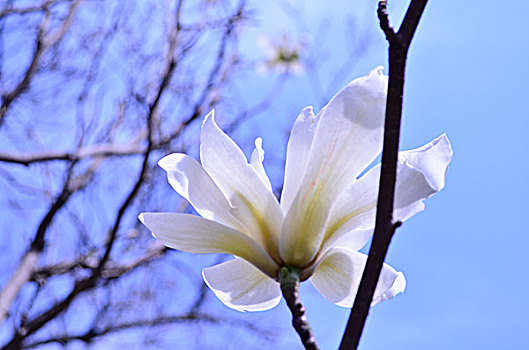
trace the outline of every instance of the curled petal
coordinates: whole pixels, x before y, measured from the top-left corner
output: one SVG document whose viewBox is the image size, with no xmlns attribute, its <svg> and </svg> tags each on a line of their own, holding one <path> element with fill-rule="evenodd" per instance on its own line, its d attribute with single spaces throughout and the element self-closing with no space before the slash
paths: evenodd
<svg viewBox="0 0 529 350">
<path fill-rule="evenodd" d="M 301 181 L 305 172 L 310 149 L 312 144 L 317 123 L 317 120 L 313 113 L 312 107 L 306 107 L 301 112 L 294 123 L 287 146 L 287 153 L 286 157 L 284 186 L 283 186 L 280 205 L 283 213 L 286 213 L 292 203 L 301 183 Z"/>
<path fill-rule="evenodd" d="M 230 212 L 245 225 L 249 234 L 267 249 L 274 258 L 279 261 L 278 248 L 278 238 L 283 216 L 277 200 L 271 191 L 263 181 L 257 170 L 249 163 L 241 150 L 217 125 L 214 120 L 213 110 L 204 120 L 201 133 L 200 157 L 203 167 L 228 199 L 233 208 Z"/>
<path fill-rule="evenodd" d="M 371 306 L 376 305 L 384 301 L 392 299 L 396 295 L 404 292 L 406 285 L 406 281 L 404 276 L 402 272 L 397 272 L 397 278 L 393 279 L 394 275 L 391 273 L 387 273 L 382 275 L 380 277 L 389 279 L 389 281 L 383 283 L 388 285 L 392 280 L 393 282 L 392 286 L 385 292 L 381 294 L 377 294 L 376 291 Z"/>
<path fill-rule="evenodd" d="M 419 148 L 399 153 L 399 160 L 395 192 L 394 220 L 404 221 L 425 208 L 424 201 L 443 188 L 447 169 L 452 155 L 452 149 L 446 135 L 442 135 L 429 143 Z M 362 235 L 350 235 L 351 231 L 364 231 L 374 229 L 380 172 L 380 165 L 377 165 L 349 187 L 336 200 L 331 211 L 324 238 L 324 243 L 321 253 L 324 254 L 326 250 L 333 246 L 345 246 L 352 249 L 358 250 L 367 242 L 370 236 Z M 343 235 L 347 235 L 352 240 L 345 244 Z"/>
<path fill-rule="evenodd" d="M 310 280 L 318 291 L 329 300 L 339 306 L 346 307 L 351 307 L 355 299 L 362 275 L 367 259 L 367 255 L 358 252 L 343 248 L 333 248 L 321 259 Z M 385 300 L 391 299 L 395 295 L 404 291 L 405 287 L 405 280 L 403 274 L 394 270 L 391 266 L 384 264 L 375 291 L 371 305 L 375 305 Z"/>
<path fill-rule="evenodd" d="M 323 230 L 333 201 L 375 158 L 381 152 L 385 105 L 387 89 L 387 76 L 382 75 L 381 68 L 377 68 L 364 77 L 353 81 L 335 96 L 322 110 L 318 115 L 319 120 L 309 154 L 306 170 L 297 193 L 287 213 L 280 240 L 280 255 L 287 264 L 303 266 L 311 261 L 317 252 L 323 237 Z"/>
<path fill-rule="evenodd" d="M 278 266 L 261 246 L 246 234 L 223 225 L 194 215 L 175 213 L 140 213 L 139 219 L 153 234 L 157 238 L 161 240 L 168 247 L 179 250 L 192 253 L 225 253 L 237 256 L 247 260 L 269 276 L 273 278 L 277 277 Z"/>
<path fill-rule="evenodd" d="M 231 207 L 228 201 L 220 190 L 199 163 L 193 158 L 181 153 L 173 153 L 162 158 L 159 162 L 159 166 L 167 172 L 168 181 L 178 194 L 185 198 L 203 218 L 219 222 L 239 230 L 244 229 L 242 225 L 230 212 Z"/>
<path fill-rule="evenodd" d="M 279 302 L 281 297 L 280 285 L 257 269 L 251 264 L 242 259 L 237 258 L 205 269 L 202 272 L 204 280 L 209 287 L 215 294 L 226 306 L 239 311 L 262 311 L 270 309 L 276 306 Z"/>
<path fill-rule="evenodd" d="M 421 202 L 439 191 L 444 187 L 447 170 L 453 154 L 450 142 L 445 134 L 443 134 L 429 143 L 419 148 L 399 153 L 399 163 L 403 165 L 402 170 L 399 174 L 395 196 L 395 219 L 402 221 L 406 220 L 418 212 L 424 210 L 424 203 Z"/>
</svg>

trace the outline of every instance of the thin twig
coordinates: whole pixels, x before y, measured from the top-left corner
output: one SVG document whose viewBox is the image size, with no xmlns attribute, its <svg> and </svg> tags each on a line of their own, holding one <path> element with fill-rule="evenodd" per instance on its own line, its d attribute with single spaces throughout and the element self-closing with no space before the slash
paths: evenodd
<svg viewBox="0 0 529 350">
<path fill-rule="evenodd" d="M 61 208 L 63 208 L 73 194 L 87 186 L 92 179 L 99 165 L 99 161 L 94 161 L 91 167 L 84 173 L 74 178 L 71 177 L 75 162 L 70 165 L 66 179 L 61 192 L 54 200 L 49 209 L 41 221 L 30 246 L 10 279 L 0 292 L 0 325 L 4 320 L 8 314 L 12 304 L 23 285 L 30 280 L 38 265 L 38 260 L 44 249 L 46 241 L 45 236 L 54 218 Z"/>
<path fill-rule="evenodd" d="M 19 164 L 27 166 L 34 163 L 38 163 L 50 161 L 78 161 L 87 158 L 104 158 L 114 156 L 129 156 L 141 154 L 145 152 L 146 148 L 145 146 L 140 146 L 139 143 L 142 140 L 138 138 L 129 143 L 123 144 L 119 144 L 105 143 L 88 146 L 81 148 L 74 152 L 62 151 L 53 151 L 29 153 L 18 153 L 0 152 L 0 162 L 3 162 Z M 142 131 L 139 136 L 144 136 Z"/>
<path fill-rule="evenodd" d="M 49 13 L 46 14 L 41 24 L 37 35 L 35 47 L 30 64 L 23 77 L 13 90 L 3 94 L 1 97 L 0 114 L 0 126 L 1 126 L 12 102 L 16 99 L 29 87 L 32 80 L 39 65 L 41 57 L 46 49 L 56 44 L 64 35 L 70 27 L 76 11 L 82 0 L 75 0 L 70 7 L 67 14 L 60 27 L 52 34 L 46 35 L 45 31 L 49 21 Z M 43 7 L 43 9 L 47 9 L 48 4 Z"/>
<path fill-rule="evenodd" d="M 227 324 L 231 324 L 238 327 L 245 328 L 249 331 L 264 335 L 266 337 L 272 337 L 272 333 L 255 325 L 255 323 L 244 320 L 237 320 L 219 317 L 201 313 L 190 312 L 186 314 L 173 316 L 162 316 L 151 319 L 131 321 L 108 326 L 103 328 L 93 328 L 82 334 L 57 336 L 42 340 L 22 346 L 22 349 L 28 349 L 47 344 L 56 343 L 63 345 L 75 341 L 81 341 L 87 343 L 93 342 L 97 339 L 106 335 L 133 329 L 159 327 L 170 325 L 185 323 L 206 323 L 223 325 Z"/>
<path fill-rule="evenodd" d="M 317 350 L 320 348 L 317 344 L 311 328 L 305 315 L 305 308 L 302 303 L 299 294 L 299 290 L 300 271 L 298 268 L 288 267 L 282 267 L 279 271 L 279 277 L 282 294 L 292 314 L 292 324 L 299 336 L 305 348 L 306 349 Z"/>
<path fill-rule="evenodd" d="M 0 19 L 13 14 L 23 15 L 35 12 L 46 11 L 52 6 L 57 3 L 70 1 L 72 0 L 48 0 L 36 6 L 31 6 L 23 8 L 15 8 L 8 6 L 1 11 L 0 12 Z"/>
<path fill-rule="evenodd" d="M 412 0 L 399 31 L 395 33 L 389 22 L 386 9 L 388 1 L 379 1 L 378 12 L 381 27 L 389 42 L 389 81 L 384 130 L 384 141 L 382 157 L 381 173 L 377 206 L 376 223 L 374 235 L 366 265 L 339 350 L 357 349 L 365 323 L 388 248 L 395 231 L 401 222 L 393 222 L 393 211 L 397 164 L 405 71 L 406 58 L 411 41 L 428 0 Z"/>
<path fill-rule="evenodd" d="M 103 279 L 110 280 L 118 278 L 139 267 L 150 263 L 164 256 L 168 248 L 156 242 L 152 246 L 144 255 L 131 262 L 124 264 L 108 264 L 101 272 L 101 276 Z M 98 263 L 97 259 L 91 256 L 84 256 L 72 261 L 62 262 L 58 264 L 42 267 L 33 272 L 30 281 L 46 281 L 48 277 L 67 274 L 77 270 L 93 270 L 97 268 Z"/>
<path fill-rule="evenodd" d="M 0 152 L 0 162 L 14 163 L 27 166 L 31 164 L 52 161 L 77 161 L 87 158 L 103 158 L 119 156 L 132 156 L 146 153 L 146 146 L 141 146 L 141 142 L 146 138 L 147 130 L 141 130 L 133 140 L 124 144 L 102 143 L 84 147 L 74 151 L 51 151 L 28 153 Z M 225 61 L 226 53 L 230 37 L 234 34 L 238 22 L 244 19 L 244 10 L 245 2 L 241 1 L 235 13 L 229 18 L 220 43 L 214 67 L 208 75 L 207 82 L 196 101 L 191 112 L 172 133 L 156 140 L 152 140 L 151 150 L 157 150 L 165 147 L 180 135 L 186 127 L 202 115 L 205 109 L 211 108 L 211 103 L 207 101 L 210 94 L 217 86 L 216 81 L 221 72 L 221 68 Z M 183 53 L 193 46 L 184 46 Z M 252 112 L 256 110 L 260 105 L 252 107 Z M 177 17 L 177 27 L 182 25 Z M 171 38 L 173 43 L 176 38 Z M 232 122 L 230 128 L 234 126 Z"/>
</svg>

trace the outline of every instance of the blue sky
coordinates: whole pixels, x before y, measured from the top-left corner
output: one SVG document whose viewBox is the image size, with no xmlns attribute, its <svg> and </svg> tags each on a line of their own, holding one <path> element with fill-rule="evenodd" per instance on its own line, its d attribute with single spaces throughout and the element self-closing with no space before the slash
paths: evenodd
<svg viewBox="0 0 529 350">
<path fill-rule="evenodd" d="M 406 222 L 398 231 L 391 245 L 387 261 L 406 275 L 408 284 L 405 293 L 372 309 L 363 336 L 360 349 L 494 349 L 499 348 L 520 349 L 527 345 L 529 338 L 526 328 L 529 303 L 524 295 L 529 286 L 526 269 L 527 248 L 529 244 L 529 230 L 522 220 L 528 209 L 529 186 L 527 181 L 529 140 L 528 74 L 529 41 L 522 26 L 529 8 L 526 2 L 504 1 L 429 1 L 411 48 L 408 62 L 401 144 L 403 150 L 417 147 L 446 132 L 454 147 L 454 156 L 448 172 L 446 189 L 427 201 L 427 210 Z M 350 311 L 331 304 L 305 284 L 302 291 L 313 327 L 323 349 L 335 349 L 338 344 Z M 364 74 L 372 67 L 387 64 L 386 44 L 382 35 L 374 32 L 367 52 L 349 73 L 351 78 Z M 310 11 L 316 24 L 319 15 L 331 13 L 334 20 L 351 6 L 344 1 L 331 1 L 321 8 L 311 3 Z M 324 43 L 319 43 L 333 59 L 340 53 L 342 28 L 331 29 Z M 375 1 L 359 4 L 358 12 L 365 26 L 376 26 Z M 299 86 L 288 87 L 302 106 L 317 103 L 302 97 L 311 95 L 302 92 L 307 78 L 299 77 Z M 399 23 L 407 5 L 406 1 L 393 1 L 389 7 L 393 23 Z M 272 135 L 266 136 L 266 126 L 261 125 L 265 148 Z M 278 18 L 274 27 L 280 31 L 284 23 Z M 270 11 L 272 23 L 278 17 Z"/>
</svg>

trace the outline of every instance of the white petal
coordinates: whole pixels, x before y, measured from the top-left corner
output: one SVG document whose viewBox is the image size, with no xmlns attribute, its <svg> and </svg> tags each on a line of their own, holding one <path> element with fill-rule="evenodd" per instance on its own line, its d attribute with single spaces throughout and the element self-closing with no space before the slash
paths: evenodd
<svg viewBox="0 0 529 350">
<path fill-rule="evenodd" d="M 279 302 L 281 298 L 281 293 L 279 284 L 264 274 L 249 263 L 242 259 L 237 258 L 205 269 L 202 272 L 204 280 L 209 287 L 222 302 L 229 307 L 241 311 L 262 311 L 270 309 L 276 306 Z"/>
<path fill-rule="evenodd" d="M 397 179 L 395 193 L 394 220 L 404 221 L 425 208 L 423 201 L 442 189 L 444 185 L 447 167 L 452 155 L 452 149 L 446 135 L 442 135 L 429 143 L 419 148 L 399 153 L 399 162 L 397 170 Z M 326 250 L 332 246 L 344 246 L 356 250 L 360 249 L 370 237 L 366 235 L 354 235 L 355 230 L 362 230 L 374 229 L 380 172 L 380 165 L 377 165 L 354 183 L 338 197 L 332 208 L 325 234 L 324 243 L 321 253 L 324 254 Z M 350 242 L 345 242 L 343 235 L 347 235 Z"/>
<path fill-rule="evenodd" d="M 448 165 L 450 163 L 453 153 L 450 143 L 445 133 L 429 143 L 419 148 L 399 153 L 399 163 L 403 165 L 401 170 L 398 175 L 395 197 L 395 219 L 402 221 L 406 220 L 418 212 L 424 210 L 424 205 L 421 201 L 430 197 L 441 190 L 444 186 Z"/>
<path fill-rule="evenodd" d="M 346 224 L 341 226 L 336 230 L 332 236 L 323 241 L 322 247 L 319 253 L 320 256 L 324 255 L 330 248 L 335 247 L 341 247 L 349 249 L 356 251 L 360 249 L 365 246 L 372 236 L 374 232 L 374 225 L 370 228 L 362 228 L 350 229 L 350 225 Z"/>
<path fill-rule="evenodd" d="M 314 273 L 310 279 L 317 290 L 325 297 L 332 302 L 343 307 L 351 307 L 356 296 L 358 288 L 367 259 L 367 255 L 357 252 L 342 248 L 333 248 L 320 262 Z M 405 281 L 401 272 L 396 272 L 393 268 L 384 263 L 378 282 L 371 305 L 374 305 L 385 300 L 390 299 L 395 295 L 404 291 L 405 285 Z"/>
<path fill-rule="evenodd" d="M 161 159 L 158 164 L 162 168 L 167 172 L 168 180 L 172 187 L 191 204 L 200 215 L 207 219 L 219 222 L 240 230 L 244 228 L 241 224 L 230 212 L 231 207 L 228 201 L 220 190 L 198 162 L 194 159 L 184 154 L 178 153 L 173 153 Z"/>
<path fill-rule="evenodd" d="M 317 124 L 317 120 L 314 115 L 312 107 L 306 107 L 300 113 L 295 122 L 291 132 L 287 147 L 286 163 L 284 177 L 284 185 L 282 190 L 280 206 L 284 214 L 286 213 L 292 203 L 301 183 L 301 181 L 305 172 L 310 149 L 314 137 L 314 133 Z"/>
<path fill-rule="evenodd" d="M 264 151 L 262 147 L 262 140 L 260 137 L 255 139 L 255 148 L 251 156 L 250 163 L 254 168 L 260 177 L 263 182 L 270 191 L 272 191 L 272 187 L 263 165 L 264 157 Z"/>
<path fill-rule="evenodd" d="M 381 150 L 387 87 L 387 77 L 382 74 L 380 67 L 365 76 L 352 82 L 335 96 L 322 110 L 318 115 L 319 120 L 311 148 L 306 170 L 298 192 L 285 218 L 280 243 L 280 254 L 287 264 L 303 266 L 314 258 L 323 237 L 323 230 L 332 202 L 375 158 Z"/>
<path fill-rule="evenodd" d="M 241 149 L 215 124 L 213 111 L 205 117 L 202 127 L 200 153 L 202 165 L 233 206 L 232 214 L 247 227 L 248 233 L 260 243 L 279 261 L 279 256 L 277 251 L 279 234 L 283 216 L 277 200 L 269 188 L 264 184 L 255 168 L 249 164 Z"/>
<path fill-rule="evenodd" d="M 376 207 L 378 192 L 379 171 L 378 167 L 369 171 L 357 181 L 347 188 L 343 193 L 339 195 L 332 207 L 326 227 L 322 248 L 320 254 L 325 254 L 326 251 L 333 246 L 341 246 L 349 248 L 353 250 L 358 250 L 364 246 L 370 238 L 373 232 L 375 221 Z"/>
<path fill-rule="evenodd" d="M 168 247 L 179 250 L 192 253 L 225 253 L 238 256 L 250 262 L 262 271 L 273 278 L 277 277 L 278 266 L 261 246 L 251 238 L 242 232 L 232 229 L 216 222 L 210 221 L 194 215 L 175 213 L 141 213 L 138 218 L 152 232 L 154 236 L 162 241 Z"/>
<path fill-rule="evenodd" d="M 393 282 L 392 286 L 385 292 L 381 294 L 375 293 L 371 306 L 376 305 L 384 301 L 392 299 L 396 295 L 404 292 L 406 285 L 406 281 L 404 276 L 402 272 L 397 272 L 397 277 L 393 279 L 394 276 L 393 273 L 387 273 L 381 276 L 390 280 L 383 284 L 390 284 L 392 280 Z M 391 269 L 393 269 L 389 265 L 385 265 Z"/>
</svg>

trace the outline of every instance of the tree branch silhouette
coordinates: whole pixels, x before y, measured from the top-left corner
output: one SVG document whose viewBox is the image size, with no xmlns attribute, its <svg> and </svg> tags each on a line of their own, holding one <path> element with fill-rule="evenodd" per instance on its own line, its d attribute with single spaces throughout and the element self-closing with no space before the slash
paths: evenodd
<svg viewBox="0 0 529 350">
<path fill-rule="evenodd" d="M 40 0 L 25 4 L 9 0 L 0 6 L 0 191 L 4 226 L 0 233 L 0 258 L 3 268 L 0 276 L 0 349 L 33 348 L 78 343 L 82 346 L 102 346 L 115 335 L 130 343 L 137 341 L 178 343 L 179 330 L 194 325 L 192 333 L 201 343 L 195 347 L 221 346 L 218 341 L 245 343 L 246 337 L 232 338 L 232 328 L 245 331 L 253 339 L 282 343 L 282 336 L 297 336 L 269 320 L 254 326 L 235 313 L 223 318 L 212 313 L 222 304 L 210 302 L 212 293 L 200 277 L 192 275 L 186 260 L 154 240 L 135 218 L 138 211 L 171 208 L 183 213 L 191 211 L 185 201 L 171 192 L 155 161 L 168 152 L 194 153 L 199 149 L 194 136 L 202 116 L 214 106 L 224 117 L 222 123 L 225 130 L 243 137 L 250 120 L 263 117 L 268 110 L 282 116 L 295 101 L 286 101 L 283 90 L 295 77 L 272 66 L 268 78 L 255 68 L 262 59 L 260 51 L 247 55 L 246 28 L 257 24 L 259 1 L 241 0 L 230 2 L 172 0 L 164 2 L 125 1 Z M 309 70 L 317 70 L 326 59 L 311 53 L 311 48 L 306 46 L 299 60 Z M 269 150 L 267 163 L 280 169 L 284 160 Z M 348 45 L 347 58 L 362 56 L 363 46 Z M 201 336 L 206 329 L 214 329 L 228 336 L 215 339 Z M 305 32 L 300 13 L 291 20 L 297 23 L 295 33 Z M 159 336 L 150 330 L 159 325 L 172 330 Z M 262 93 L 250 93 L 247 84 L 262 87 Z M 78 326 L 79 313 L 75 310 L 83 310 L 84 323 Z M 273 87 L 261 82 L 274 79 Z"/>
<path fill-rule="evenodd" d="M 428 0 L 412 0 L 399 30 L 396 33 L 390 24 L 387 12 L 387 0 L 378 2 L 378 14 L 381 28 L 389 43 L 389 81 L 385 120 L 381 171 L 375 230 L 366 265 L 344 334 L 339 350 L 357 349 L 365 323 L 388 248 L 396 229 L 402 223 L 393 221 L 393 212 L 398 154 L 406 59 L 410 44 Z"/>
<path fill-rule="evenodd" d="M 61 26 L 54 33 L 46 35 L 45 31 L 48 25 L 49 19 L 47 8 L 54 3 L 52 2 L 48 2 L 40 6 L 38 9 L 45 9 L 46 13 L 39 29 L 36 40 L 34 52 L 30 64 L 19 83 L 10 91 L 1 95 L 0 116 L 0 126 L 1 126 L 12 102 L 22 94 L 30 85 L 32 79 L 38 68 L 41 57 L 46 49 L 56 44 L 64 35 L 68 31 L 75 13 L 82 0 L 75 0 L 70 7 L 66 16 Z"/>
</svg>

